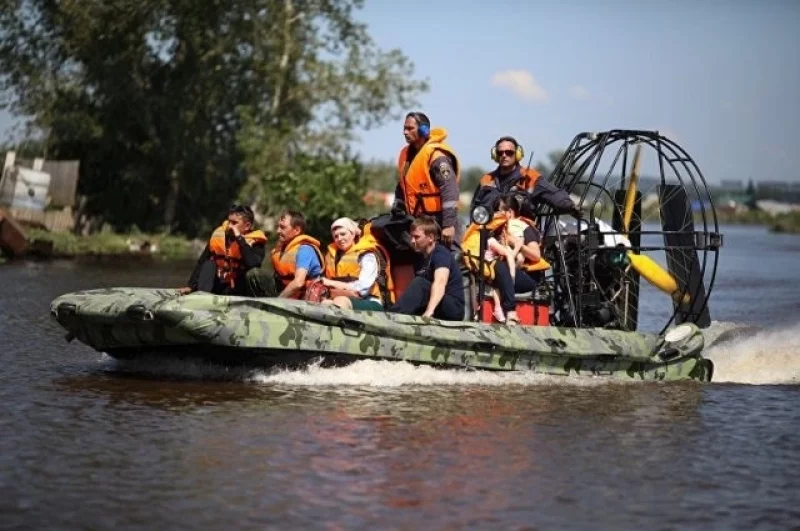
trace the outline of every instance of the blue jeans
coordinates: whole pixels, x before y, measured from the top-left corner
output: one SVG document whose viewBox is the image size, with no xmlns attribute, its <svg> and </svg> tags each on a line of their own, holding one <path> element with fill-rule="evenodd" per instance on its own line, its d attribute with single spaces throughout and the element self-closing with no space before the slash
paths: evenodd
<svg viewBox="0 0 800 531">
<path fill-rule="evenodd" d="M 537 282 L 536 278 L 529 273 L 518 268 L 516 270 L 514 279 L 512 280 L 508 263 L 504 260 L 498 260 L 495 265 L 495 278 L 492 285 L 500 293 L 501 307 L 505 313 L 516 309 L 515 293 L 523 293 L 532 291 L 536 288 Z"/>
<path fill-rule="evenodd" d="M 401 296 L 393 306 L 388 309 L 389 312 L 401 313 L 411 315 L 422 315 L 427 307 L 430 296 L 432 282 L 421 276 L 417 276 L 411 282 Z M 433 317 L 444 320 L 461 321 L 464 319 L 465 307 L 465 303 L 463 299 L 459 299 L 449 294 L 445 293 L 443 297 L 434 312 Z"/>
</svg>

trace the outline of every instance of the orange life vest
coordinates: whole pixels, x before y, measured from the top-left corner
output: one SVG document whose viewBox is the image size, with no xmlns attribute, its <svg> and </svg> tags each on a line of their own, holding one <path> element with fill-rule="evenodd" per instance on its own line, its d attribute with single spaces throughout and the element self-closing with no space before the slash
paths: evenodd
<svg viewBox="0 0 800 531">
<path fill-rule="evenodd" d="M 227 220 L 213 231 L 208 243 L 212 258 L 216 265 L 217 269 L 217 276 L 223 284 L 228 284 L 231 288 L 235 288 L 235 282 L 236 272 L 242 269 L 241 257 L 242 258 L 240 246 L 236 241 L 231 242 L 229 246 L 226 245 L 226 232 L 229 225 Z M 258 243 L 266 243 L 267 239 L 266 234 L 258 229 L 242 235 L 247 243 L 251 246 Z"/>
<path fill-rule="evenodd" d="M 274 271 L 275 278 L 280 282 L 282 289 L 294 279 L 296 268 L 296 258 L 300 245 L 305 244 L 309 245 L 313 248 L 317 255 L 321 266 L 325 264 L 320 248 L 320 242 L 314 238 L 306 234 L 302 234 L 297 236 L 282 246 L 277 244 L 271 252 L 271 260 Z M 300 299 L 304 296 L 305 287 L 294 294 L 292 298 Z M 310 283 L 310 279 L 306 282 L 306 286 Z"/>
<path fill-rule="evenodd" d="M 478 273 L 480 261 L 480 226 L 472 222 L 467 229 L 462 239 L 461 250 L 462 248 L 462 260 L 465 266 L 474 274 Z M 526 258 L 520 269 L 530 272 L 541 271 L 551 268 L 550 264 L 542 257 L 536 263 Z M 491 233 L 504 227 L 508 221 L 503 214 L 496 214 L 492 220 L 486 225 L 486 229 Z M 488 263 L 484 260 L 483 276 L 490 281 L 494 280 L 495 276 L 495 262 Z M 515 219 L 523 220 L 530 226 L 536 228 L 535 222 L 522 216 Z"/>
<path fill-rule="evenodd" d="M 521 178 L 515 185 L 522 191 L 532 192 L 536 183 L 541 176 L 541 175 L 535 168 L 524 168 L 520 167 L 520 172 Z M 493 174 L 487 173 L 480 179 L 479 184 L 482 187 L 498 188 L 497 180 Z"/>
<path fill-rule="evenodd" d="M 431 130 L 429 139 L 420 149 L 411 161 L 408 160 L 409 145 L 404 146 L 399 155 L 397 164 L 399 180 L 404 197 L 407 212 L 415 217 L 422 214 L 435 215 L 442 213 L 442 205 L 440 189 L 434 182 L 431 174 L 430 167 L 432 161 L 443 155 L 450 155 L 454 161 L 455 165 L 454 169 L 456 182 L 460 184 L 460 164 L 453 148 L 444 142 L 448 133 L 442 128 L 435 128 Z"/>
<path fill-rule="evenodd" d="M 362 228 L 362 234 L 359 241 L 368 244 L 375 246 L 378 252 L 376 254 L 378 258 L 379 272 L 377 280 L 381 294 L 381 298 L 386 308 L 396 302 L 396 291 L 392 273 L 390 255 L 387 249 L 375 236 L 371 231 L 372 222 L 368 222 Z"/>
<path fill-rule="evenodd" d="M 394 301 L 385 299 L 379 283 L 379 278 L 383 274 L 384 278 L 390 277 L 388 269 L 388 254 L 384 254 L 383 261 L 380 256 L 382 252 L 378 247 L 377 243 L 361 237 L 348 251 L 340 254 L 337 262 L 337 252 L 340 252 L 335 244 L 329 244 L 325 260 L 325 278 L 346 282 L 351 282 L 357 280 L 361 271 L 360 258 L 369 252 L 374 254 L 378 263 L 378 276 L 368 292 L 370 296 L 379 298 L 384 305 Z"/>
</svg>

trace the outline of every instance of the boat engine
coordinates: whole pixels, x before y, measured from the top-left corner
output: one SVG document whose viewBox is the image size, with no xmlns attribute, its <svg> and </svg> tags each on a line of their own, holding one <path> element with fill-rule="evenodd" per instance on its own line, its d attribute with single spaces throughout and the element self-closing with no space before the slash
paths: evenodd
<svg viewBox="0 0 800 531">
<path fill-rule="evenodd" d="M 556 214 L 544 203 L 534 208 L 543 239 L 543 254 L 552 267 L 546 278 L 553 288 L 553 325 L 572 327 L 599 327 L 633 331 L 643 327 L 662 332 L 672 325 L 690 321 L 702 328 L 710 324 L 708 301 L 714 282 L 722 239 L 710 194 L 700 170 L 685 150 L 656 131 L 613 130 L 600 133 L 582 133 L 576 136 L 551 173 L 549 180 L 571 194 L 583 213 L 582 219 Z"/>
</svg>

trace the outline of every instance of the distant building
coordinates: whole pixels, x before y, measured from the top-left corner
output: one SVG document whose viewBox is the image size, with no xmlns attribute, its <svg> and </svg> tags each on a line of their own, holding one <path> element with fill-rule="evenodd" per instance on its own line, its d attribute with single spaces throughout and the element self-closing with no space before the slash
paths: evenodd
<svg viewBox="0 0 800 531">
<path fill-rule="evenodd" d="M 800 211 L 800 205 L 792 204 L 769 200 L 757 200 L 757 205 L 760 210 L 764 211 L 773 216 L 780 214 L 785 214 Z"/>
<path fill-rule="evenodd" d="M 756 195 L 759 200 L 772 200 L 785 203 L 796 203 L 800 202 L 800 182 L 771 180 L 756 183 Z"/>
<path fill-rule="evenodd" d="M 18 159 L 13 151 L 5 153 L 5 159 L 0 178 L 0 207 L 5 207 L 12 218 L 25 225 L 42 227 L 55 232 L 64 232 L 73 230 L 75 224 L 74 211 L 76 204 L 76 194 L 79 172 L 79 161 L 55 161 L 38 158 L 33 160 Z"/>
<path fill-rule="evenodd" d="M 756 183 L 757 190 L 765 190 L 788 191 L 800 191 L 800 181 L 796 182 L 784 181 L 770 180 L 765 181 L 761 181 Z"/>
</svg>

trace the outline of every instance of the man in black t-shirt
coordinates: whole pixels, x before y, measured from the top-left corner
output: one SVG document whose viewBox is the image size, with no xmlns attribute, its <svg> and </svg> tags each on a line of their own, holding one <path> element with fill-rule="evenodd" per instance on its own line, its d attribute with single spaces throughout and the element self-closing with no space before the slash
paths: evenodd
<svg viewBox="0 0 800 531">
<path fill-rule="evenodd" d="M 416 275 L 396 303 L 387 311 L 457 321 L 463 320 L 465 311 L 465 301 L 461 278 L 461 271 L 450 249 L 439 242 L 440 228 L 434 219 L 428 216 L 420 216 L 411 225 L 410 233 L 412 246 L 419 255 L 419 259 L 416 265 Z"/>
</svg>

